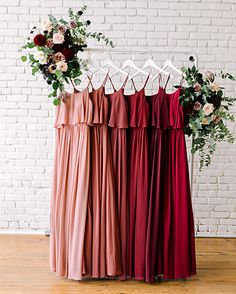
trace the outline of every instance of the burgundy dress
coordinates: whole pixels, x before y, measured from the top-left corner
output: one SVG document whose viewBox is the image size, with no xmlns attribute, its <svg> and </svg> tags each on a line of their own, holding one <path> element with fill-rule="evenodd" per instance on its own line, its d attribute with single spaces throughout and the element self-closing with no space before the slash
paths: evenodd
<svg viewBox="0 0 236 294">
<path fill-rule="evenodd" d="M 167 152 L 169 121 L 169 108 L 164 89 L 160 87 L 158 93 L 150 97 L 146 96 L 150 101 L 151 105 L 151 126 L 152 124 L 150 139 L 151 144 L 150 149 L 150 197 L 147 234 L 146 257 L 146 282 L 152 282 L 155 280 L 155 276 L 161 275 L 163 271 L 163 248 L 162 244 L 163 224 L 164 218 L 163 213 L 164 185 L 163 186 L 164 178 L 164 171 L 166 167 L 167 156 Z"/>
<path fill-rule="evenodd" d="M 115 179 L 115 183 L 117 204 L 118 214 L 119 230 L 121 241 L 121 253 L 123 273 L 120 277 L 120 279 L 125 279 L 127 276 L 127 239 L 128 235 L 127 232 L 128 220 L 127 201 L 128 203 L 127 194 L 127 139 L 128 117 L 128 112 L 127 103 L 124 97 L 124 88 L 127 81 L 127 77 L 122 86 L 119 90 L 116 90 L 111 80 L 112 85 L 114 90 L 114 93 L 107 95 L 109 99 L 110 105 L 110 116 L 109 121 L 111 146 Z"/>
<path fill-rule="evenodd" d="M 145 263 L 146 241 L 147 226 L 148 208 L 149 188 L 148 163 L 148 136 L 149 114 L 150 109 L 145 97 L 144 87 L 140 91 L 136 91 L 133 95 L 126 96 L 129 108 L 129 127 L 130 125 L 128 136 L 128 186 L 129 208 L 129 234 L 128 257 L 128 274 L 131 279 L 133 277 L 138 280 L 145 280 Z"/>
<path fill-rule="evenodd" d="M 180 87 L 173 93 L 165 95 L 169 102 L 170 129 L 168 136 L 168 144 L 166 145 L 167 153 L 167 165 L 165 169 L 164 186 L 165 191 L 163 195 L 163 213 L 164 217 L 163 228 L 163 277 L 166 279 L 173 279 L 186 278 L 196 273 L 195 248 L 194 231 L 194 227 L 192 207 L 189 180 L 188 167 L 184 129 L 184 122 L 183 109 L 179 102 L 179 98 L 181 89 Z"/>
</svg>

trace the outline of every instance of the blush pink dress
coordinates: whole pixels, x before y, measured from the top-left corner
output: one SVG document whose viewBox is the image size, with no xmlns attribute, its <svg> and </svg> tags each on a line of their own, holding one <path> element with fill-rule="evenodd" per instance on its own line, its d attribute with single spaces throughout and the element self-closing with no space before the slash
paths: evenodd
<svg viewBox="0 0 236 294">
<path fill-rule="evenodd" d="M 52 192 L 50 218 L 50 228 L 51 232 L 50 239 L 50 267 L 58 276 L 78 280 L 82 279 L 84 241 L 89 187 L 90 163 L 90 126 L 93 116 L 93 106 L 89 96 L 88 87 L 80 93 L 71 94 L 67 93 L 65 101 L 56 107 L 55 122 L 54 126 L 56 134 L 53 183 Z"/>
<path fill-rule="evenodd" d="M 95 278 L 120 275 L 122 271 L 120 244 L 119 227 L 117 213 L 117 206 L 115 188 L 114 174 L 110 141 L 108 131 L 109 100 L 104 93 L 104 88 L 108 75 L 106 77 L 101 87 L 91 92 L 90 97 L 93 103 L 94 114 L 93 119 L 93 125 L 91 128 L 91 156 L 90 191 L 88 205 L 88 209 L 86 231 L 86 236 L 84 256 L 84 274 Z"/>
</svg>

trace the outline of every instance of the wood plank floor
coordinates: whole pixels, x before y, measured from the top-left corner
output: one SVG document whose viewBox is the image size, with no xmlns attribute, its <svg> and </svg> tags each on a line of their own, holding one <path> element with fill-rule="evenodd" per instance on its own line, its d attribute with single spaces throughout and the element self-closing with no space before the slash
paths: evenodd
<svg viewBox="0 0 236 294">
<path fill-rule="evenodd" d="M 99 293 L 103 294 L 110 293 L 124 294 L 129 293 L 175 293 L 173 294 L 185 293 L 198 294 L 219 293 L 223 294 L 228 293 L 236 294 L 236 239 L 231 239 L 199 238 L 196 240 L 197 248 L 197 264 L 198 272 L 197 276 L 187 280 L 171 281 L 164 281 L 160 283 L 149 284 L 142 282 L 130 281 L 106 280 L 86 281 L 80 282 L 58 278 L 54 273 L 50 272 L 49 267 L 49 237 L 42 236 L 22 235 L 0 235 L 0 293 L 9 294 L 28 293 L 32 294 L 37 293 L 51 293 L 55 294 L 62 293 L 90 293 Z"/>
</svg>

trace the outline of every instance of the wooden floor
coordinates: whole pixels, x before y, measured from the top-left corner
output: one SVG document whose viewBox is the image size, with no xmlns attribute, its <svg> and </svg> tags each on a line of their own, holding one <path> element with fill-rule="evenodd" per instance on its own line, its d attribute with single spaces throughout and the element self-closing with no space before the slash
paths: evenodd
<svg viewBox="0 0 236 294">
<path fill-rule="evenodd" d="M 60 293 L 90 293 L 88 294 L 97 293 L 115 293 L 119 294 L 130 293 L 175 293 L 173 294 L 186 293 L 192 294 L 197 293 L 201 294 L 214 293 L 219 293 L 223 294 L 228 293 L 236 294 L 236 239 L 215 239 L 199 238 L 196 240 L 197 248 L 197 264 L 198 272 L 197 276 L 187 280 L 171 281 L 164 281 L 160 283 L 149 284 L 142 282 L 130 281 L 106 280 L 86 281 L 80 282 L 58 278 L 54 273 L 50 272 L 49 267 L 49 237 L 40 236 L 18 235 L 0 235 L 0 293 L 9 294 L 28 293 L 32 294 L 37 293 L 51 293 L 55 294 Z"/>
</svg>

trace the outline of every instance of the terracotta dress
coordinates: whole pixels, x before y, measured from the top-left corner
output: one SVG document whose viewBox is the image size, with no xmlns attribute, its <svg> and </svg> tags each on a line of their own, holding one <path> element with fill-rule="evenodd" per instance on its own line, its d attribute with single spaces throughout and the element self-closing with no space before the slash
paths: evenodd
<svg viewBox="0 0 236 294">
<path fill-rule="evenodd" d="M 144 86 L 140 91 L 136 91 L 133 95 L 126 96 L 129 109 L 129 127 L 130 125 L 128 136 L 128 155 L 127 159 L 128 163 L 128 188 L 129 210 L 129 229 L 128 252 L 128 258 L 127 262 L 128 270 L 128 274 L 130 278 L 134 278 L 138 280 L 145 280 L 145 263 L 146 241 L 147 226 L 149 193 L 148 157 L 149 149 L 148 139 L 149 113 L 150 109 L 145 97 Z"/>
<path fill-rule="evenodd" d="M 93 125 L 91 128 L 91 161 L 90 188 L 86 229 L 86 238 L 84 252 L 84 274 L 95 278 L 118 275 L 122 273 L 121 255 L 119 229 L 115 188 L 114 174 L 111 148 L 108 130 L 109 100 L 104 94 L 104 86 L 109 75 L 107 75 L 101 87 L 96 90 L 95 89 L 90 93 L 90 97 L 93 103 Z"/>
<path fill-rule="evenodd" d="M 109 120 L 110 134 L 113 163 L 115 179 L 116 200 L 117 202 L 118 214 L 119 230 L 121 241 L 121 253 L 123 273 L 120 279 L 125 279 L 127 275 L 127 242 L 128 234 L 127 230 L 128 226 L 128 215 L 127 180 L 127 139 L 128 117 L 128 110 L 127 103 L 124 96 L 124 88 L 128 78 L 127 76 L 122 86 L 119 90 L 116 90 L 111 80 L 112 85 L 115 92 L 106 96 L 109 98 L 110 106 L 110 115 Z"/>
<path fill-rule="evenodd" d="M 64 276 L 70 279 L 82 280 L 83 253 L 87 207 L 89 188 L 90 160 L 90 125 L 92 122 L 92 102 L 89 97 L 88 88 L 83 91 L 75 94 L 67 94 L 66 100 L 56 107 L 55 122 L 56 141 L 55 146 L 54 172 L 51 203 L 50 220 L 50 227 L 51 231 L 50 240 L 50 266 L 51 270 L 56 272 L 58 276 Z"/>
<path fill-rule="evenodd" d="M 163 227 L 163 277 L 167 279 L 173 279 L 186 278 L 196 273 L 195 248 L 193 216 L 190 189 L 188 167 L 184 129 L 184 120 L 183 109 L 179 102 L 181 87 L 179 87 L 174 93 L 166 94 L 166 98 L 169 102 L 169 108 L 170 128 L 168 136 L 168 143 L 166 147 L 167 151 L 167 165 L 164 172 L 165 172 L 163 209 L 164 220 Z"/>
<path fill-rule="evenodd" d="M 170 125 L 169 120 L 169 107 L 168 99 L 166 99 L 165 90 L 161 87 L 159 87 L 158 94 L 146 98 L 150 99 L 151 107 L 151 122 L 152 126 L 151 130 L 150 147 L 150 198 L 148 220 L 146 254 L 146 282 L 153 282 L 157 276 L 163 274 L 163 225 L 164 221 L 163 208 L 163 203 L 165 196 L 165 188 L 163 184 L 165 180 L 164 176 L 166 167 L 167 157 L 167 151 L 169 129 Z"/>
</svg>

